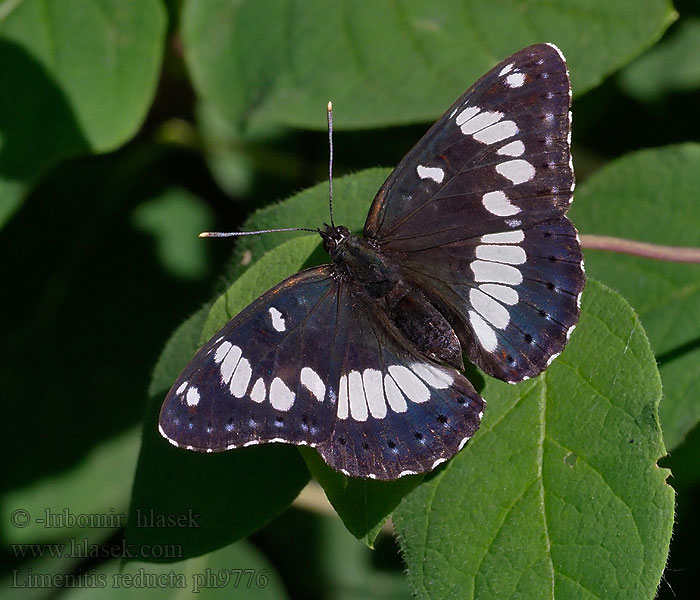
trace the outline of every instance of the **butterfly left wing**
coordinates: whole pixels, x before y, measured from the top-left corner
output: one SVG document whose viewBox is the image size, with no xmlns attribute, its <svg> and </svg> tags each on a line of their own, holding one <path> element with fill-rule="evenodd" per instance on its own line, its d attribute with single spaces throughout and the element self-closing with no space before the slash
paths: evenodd
<svg viewBox="0 0 700 600">
<path fill-rule="evenodd" d="M 332 266 L 326 265 L 305 270 L 285 280 L 259 298 L 230 321 L 200 349 L 176 380 L 165 399 L 160 413 L 159 428 L 162 435 L 174 445 L 201 452 L 222 451 L 238 447 L 274 441 L 314 445 L 327 438 L 335 420 L 335 402 L 330 390 L 332 360 L 326 360 L 328 339 L 336 335 L 337 321 L 335 317 L 338 284 L 332 276 Z"/>
<path fill-rule="evenodd" d="M 571 203 L 574 183 L 570 152 L 570 87 L 567 66 L 560 51 L 549 43 L 523 49 L 494 67 L 468 90 L 423 137 L 394 170 L 376 196 L 365 224 L 365 236 L 376 241 L 384 252 L 397 258 L 405 278 L 422 289 L 450 320 L 469 359 L 491 375 L 514 382 L 539 374 L 564 347 L 579 315 L 580 295 L 585 282 L 577 233 L 564 214 Z"/>
<path fill-rule="evenodd" d="M 354 282 L 338 278 L 331 265 L 304 270 L 270 290 L 234 318 L 198 352 L 173 385 L 164 402 L 159 421 L 160 433 L 176 446 L 203 452 L 219 451 L 266 442 L 284 442 L 315 447 L 330 466 L 351 476 L 394 479 L 403 475 L 428 471 L 455 454 L 478 428 L 484 404 L 469 382 L 455 370 L 436 364 L 416 351 Z"/>
</svg>

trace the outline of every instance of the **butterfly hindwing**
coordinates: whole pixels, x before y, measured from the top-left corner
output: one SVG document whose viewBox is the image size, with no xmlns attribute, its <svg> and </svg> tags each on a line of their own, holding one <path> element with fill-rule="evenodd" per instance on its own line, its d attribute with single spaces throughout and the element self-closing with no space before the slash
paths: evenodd
<svg viewBox="0 0 700 600">
<path fill-rule="evenodd" d="M 575 229 L 565 217 L 557 217 L 526 229 L 485 235 L 409 254 L 402 265 L 406 278 L 418 286 L 430 291 L 431 298 L 447 313 L 469 359 L 490 374 L 510 382 L 514 382 L 538 375 L 564 347 L 579 317 L 581 292 L 583 287 L 582 254 Z"/>
<path fill-rule="evenodd" d="M 564 215 L 572 199 L 574 181 L 570 152 L 570 87 L 567 66 L 559 50 L 551 44 L 539 44 L 519 51 L 489 71 L 447 111 L 400 163 L 377 194 L 365 225 L 365 235 L 377 240 L 384 252 L 397 258 L 407 279 L 421 288 L 449 318 L 469 359 L 491 375 L 513 382 L 539 374 L 564 347 L 579 315 L 580 294 L 585 283 L 580 246 L 575 229 Z"/>
<path fill-rule="evenodd" d="M 442 366 L 424 356 L 394 327 L 383 312 L 372 307 L 374 303 L 350 282 L 339 289 L 338 310 L 348 324 L 341 353 L 336 357 L 339 380 L 337 419 L 331 437 L 316 447 L 329 465 L 349 475 L 391 480 L 406 474 L 428 471 L 455 454 L 478 429 L 485 403 L 466 378 L 453 368 Z"/>
</svg>

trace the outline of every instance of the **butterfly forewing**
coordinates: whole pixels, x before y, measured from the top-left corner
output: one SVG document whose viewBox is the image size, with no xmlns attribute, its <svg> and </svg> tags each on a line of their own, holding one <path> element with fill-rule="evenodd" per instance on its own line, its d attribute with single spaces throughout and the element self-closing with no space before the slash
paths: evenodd
<svg viewBox="0 0 700 600">
<path fill-rule="evenodd" d="M 413 250 L 485 234 L 522 227 L 566 211 L 572 197 L 573 175 L 570 159 L 570 88 L 567 68 L 560 52 L 553 45 L 541 44 L 521 50 L 492 69 L 467 91 L 437 122 L 405 157 L 380 189 L 372 205 L 364 229 L 365 236 L 380 239 L 385 250 Z"/>
<path fill-rule="evenodd" d="M 299 444 L 314 444 L 326 438 L 335 418 L 331 372 L 332 362 L 327 360 L 328 339 L 337 335 L 341 344 L 343 339 L 336 329 L 337 283 L 330 274 L 331 266 L 322 266 L 303 271 L 279 284 L 244 310 L 219 331 L 195 356 L 173 385 L 164 402 L 160 417 L 161 433 L 174 444 L 198 451 L 220 451 L 261 442 L 282 441 Z"/>
<path fill-rule="evenodd" d="M 563 348 L 579 316 L 579 298 L 585 282 L 577 233 L 564 215 L 572 199 L 574 180 L 570 154 L 570 88 L 568 71 L 561 52 L 551 44 L 540 44 L 521 50 L 492 69 L 473 86 L 438 121 L 400 163 L 377 194 L 365 225 L 365 235 L 377 240 L 384 252 L 397 256 L 407 279 L 420 287 L 450 317 L 469 359 L 492 375 L 513 382 L 539 374 Z"/>
</svg>

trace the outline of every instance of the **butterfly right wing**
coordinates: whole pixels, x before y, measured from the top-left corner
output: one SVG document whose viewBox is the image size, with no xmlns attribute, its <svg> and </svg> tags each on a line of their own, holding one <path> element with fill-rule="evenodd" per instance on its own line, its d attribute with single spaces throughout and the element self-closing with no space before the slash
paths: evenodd
<svg viewBox="0 0 700 600">
<path fill-rule="evenodd" d="M 365 225 L 365 233 L 400 264 L 406 280 L 422 289 L 449 319 L 469 359 L 489 374 L 513 383 L 540 374 L 562 350 L 579 318 L 581 293 L 585 283 L 581 249 L 575 228 L 564 215 L 573 197 L 574 178 L 570 150 L 570 112 L 571 92 L 567 67 L 561 52 L 551 44 L 540 44 L 523 49 L 500 63 L 483 76 L 437 122 L 399 164 L 377 194 Z"/>
</svg>

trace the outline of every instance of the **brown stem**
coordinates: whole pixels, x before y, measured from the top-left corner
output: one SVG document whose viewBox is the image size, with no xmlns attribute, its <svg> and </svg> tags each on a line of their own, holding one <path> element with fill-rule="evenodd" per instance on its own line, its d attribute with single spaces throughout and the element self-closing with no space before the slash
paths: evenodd
<svg viewBox="0 0 700 600">
<path fill-rule="evenodd" d="M 678 262 L 700 263 L 700 248 L 660 245 L 601 235 L 580 235 L 581 247 L 588 249 L 604 250 L 622 253 L 659 260 Z"/>
</svg>

